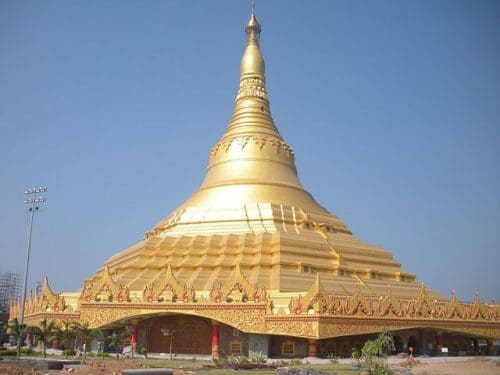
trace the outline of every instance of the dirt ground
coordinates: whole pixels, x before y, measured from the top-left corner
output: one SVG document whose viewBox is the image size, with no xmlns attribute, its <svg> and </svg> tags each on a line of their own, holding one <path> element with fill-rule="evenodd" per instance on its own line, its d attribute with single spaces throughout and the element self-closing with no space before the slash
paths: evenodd
<svg viewBox="0 0 500 375">
<path fill-rule="evenodd" d="M 486 358 L 482 358 L 478 357 L 464 361 L 445 362 L 419 361 L 409 369 L 414 375 L 500 375 L 500 360 L 493 361 Z"/>
<path fill-rule="evenodd" d="M 87 361 L 87 365 L 77 368 L 58 370 L 37 370 L 25 368 L 13 363 L 0 361 L 0 375 L 29 375 L 34 374 L 39 375 L 50 374 L 52 375 L 57 374 L 61 375 L 65 374 L 86 375 L 106 375 L 121 374 L 122 369 L 141 368 L 140 364 L 133 360 L 122 360 L 116 361 L 110 360 L 105 362 L 99 361 Z M 185 372 L 175 369 L 174 371 L 174 375 L 186 374 Z"/>
<path fill-rule="evenodd" d="M 423 361 L 418 361 L 410 368 L 406 369 L 414 375 L 500 375 L 500 360 L 493 361 L 486 358 L 475 358 L 464 361 L 443 362 Z M 84 375 L 119 375 L 124 368 L 138 368 L 142 366 L 134 360 L 121 360 L 119 361 L 107 361 L 103 362 L 97 361 L 88 361 L 87 365 L 81 368 L 67 369 L 60 371 L 37 370 L 24 368 L 12 363 L 0 361 L 0 374 L 5 375 L 25 375 L 32 374 L 40 375 L 44 374 L 59 375 L 67 374 Z M 174 369 L 174 375 L 186 375 L 188 373 L 181 370 Z"/>
</svg>

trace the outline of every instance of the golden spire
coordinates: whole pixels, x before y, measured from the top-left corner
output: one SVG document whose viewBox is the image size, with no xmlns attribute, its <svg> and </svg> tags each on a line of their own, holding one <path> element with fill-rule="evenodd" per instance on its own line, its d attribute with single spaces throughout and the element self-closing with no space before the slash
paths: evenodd
<svg viewBox="0 0 500 375">
<path fill-rule="evenodd" d="M 246 47 L 240 62 L 240 83 L 236 98 L 236 107 L 232 119 L 224 136 L 233 136 L 238 130 L 257 132 L 262 133 L 263 132 L 272 136 L 281 138 L 277 130 L 271 117 L 268 97 L 265 85 L 265 63 L 260 48 L 259 43 L 261 28 L 256 16 L 253 1 L 252 3 L 252 9 L 250 17 L 245 27 L 247 35 L 247 40 Z M 258 129 L 249 128 L 251 127 L 259 125 Z M 251 119 L 254 124 L 249 124 Z"/>
<path fill-rule="evenodd" d="M 252 11 L 248 22 L 245 28 L 247 35 L 247 46 L 241 61 L 240 68 L 240 72 L 242 77 L 245 75 L 259 75 L 263 78 L 265 71 L 265 64 L 259 48 L 259 42 L 261 27 L 255 15 L 254 4 L 252 1 Z"/>
<path fill-rule="evenodd" d="M 206 176 L 201 188 L 182 206 L 239 206 L 255 203 L 272 203 L 298 207 L 315 211 L 325 212 L 303 188 L 298 178 L 293 150 L 282 138 L 272 119 L 265 81 L 265 65 L 259 44 L 261 28 L 256 16 L 253 1 L 250 17 L 245 27 L 247 38 L 245 49 L 240 64 L 240 80 L 239 87 L 235 100 L 235 108 L 230 122 L 220 140 L 211 150 Z"/>
</svg>

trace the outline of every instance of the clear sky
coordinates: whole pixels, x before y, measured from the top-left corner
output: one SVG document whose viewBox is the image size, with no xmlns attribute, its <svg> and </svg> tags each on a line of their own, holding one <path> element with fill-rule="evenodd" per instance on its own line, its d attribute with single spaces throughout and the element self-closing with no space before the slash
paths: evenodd
<svg viewBox="0 0 500 375">
<path fill-rule="evenodd" d="M 415 273 L 419 280 L 448 296 L 455 287 L 460 299 L 472 300 L 477 289 L 485 301 L 500 297 L 500 1 L 257 1 L 256 12 L 262 27 L 261 46 L 266 62 L 267 84 L 274 119 L 285 140 L 294 148 L 301 182 L 318 202 L 341 218 L 360 239 L 389 249 L 407 272 Z M 23 272 L 28 226 L 24 189 L 33 186 L 48 186 L 47 201 L 35 218 L 30 284 L 47 274 L 55 291 L 77 290 L 112 254 L 139 241 L 143 234 L 189 196 L 202 182 L 210 148 L 216 143 L 230 119 L 239 77 L 239 62 L 245 43 L 244 25 L 249 17 L 249 1 L 3 1 L 0 5 L 0 270 Z"/>
</svg>

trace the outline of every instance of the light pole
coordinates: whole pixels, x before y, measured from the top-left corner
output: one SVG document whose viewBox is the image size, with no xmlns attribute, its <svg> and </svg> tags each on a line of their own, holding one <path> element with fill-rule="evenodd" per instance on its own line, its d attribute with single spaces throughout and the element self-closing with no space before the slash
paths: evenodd
<svg viewBox="0 0 500 375">
<path fill-rule="evenodd" d="M 47 199 L 43 197 L 37 197 L 37 194 L 44 193 L 48 190 L 45 186 L 44 188 L 31 188 L 25 191 L 25 194 L 31 196 L 23 202 L 32 206 L 27 210 L 30 214 L 30 218 L 29 231 L 27 251 L 26 260 L 25 272 L 24 277 L 24 284 L 21 305 L 21 309 L 20 320 L 19 325 L 21 329 L 21 335 L 18 339 L 17 346 L 17 358 L 20 358 L 20 353 L 22 337 L 24 333 L 24 314 L 26 298 L 29 264 L 30 254 L 31 250 L 32 230 L 34 218 L 34 214 L 39 210 L 38 204 L 46 201 Z"/>
</svg>

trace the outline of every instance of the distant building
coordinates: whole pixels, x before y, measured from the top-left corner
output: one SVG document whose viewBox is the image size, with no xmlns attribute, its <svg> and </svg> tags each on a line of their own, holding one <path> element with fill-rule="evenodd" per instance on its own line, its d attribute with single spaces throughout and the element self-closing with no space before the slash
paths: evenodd
<svg viewBox="0 0 500 375">
<path fill-rule="evenodd" d="M 12 301 L 16 300 L 20 297 L 21 291 L 22 286 L 21 275 L 17 273 L 8 272 L 0 273 L 0 343 L 6 342 L 7 337 L 6 332 L 6 328 L 9 317 L 10 311 L 10 306 Z"/>
</svg>

